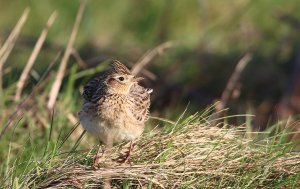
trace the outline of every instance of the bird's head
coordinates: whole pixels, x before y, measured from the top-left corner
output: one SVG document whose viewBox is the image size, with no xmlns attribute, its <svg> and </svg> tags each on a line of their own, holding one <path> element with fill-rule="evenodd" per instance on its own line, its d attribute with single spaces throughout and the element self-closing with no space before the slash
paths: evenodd
<svg viewBox="0 0 300 189">
<path fill-rule="evenodd" d="M 125 65 L 118 61 L 114 61 L 111 65 L 112 70 L 113 70 L 110 75 L 107 76 L 106 82 L 108 90 L 111 93 L 124 94 L 128 94 L 132 85 L 133 85 L 144 78 L 140 77 L 136 77 L 133 75 L 131 73 Z"/>
</svg>

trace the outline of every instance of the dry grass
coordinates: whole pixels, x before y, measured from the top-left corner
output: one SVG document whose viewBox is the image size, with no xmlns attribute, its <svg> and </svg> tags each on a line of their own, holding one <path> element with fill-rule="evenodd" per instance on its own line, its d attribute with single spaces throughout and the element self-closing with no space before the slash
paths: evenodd
<svg viewBox="0 0 300 189">
<path fill-rule="evenodd" d="M 28 15 L 30 11 L 30 9 L 28 8 L 26 8 L 23 13 L 16 25 L 3 45 L 0 50 L 0 92 L 2 96 L 2 94 L 3 70 L 4 65 L 12 50 L 15 45 L 16 41 L 17 40 L 22 28 L 24 28 L 23 27 L 27 20 Z"/>
<path fill-rule="evenodd" d="M 79 29 L 80 24 L 82 19 L 86 4 L 86 0 L 81 0 L 79 8 L 75 21 L 66 49 L 61 61 L 60 66 L 58 71 L 54 82 L 50 92 L 49 95 L 49 100 L 47 104 L 47 108 L 51 111 L 54 107 L 60 90 L 67 66 L 68 61 L 73 50 L 73 46 Z"/>
<path fill-rule="evenodd" d="M 44 43 L 48 32 L 55 20 L 57 16 L 57 12 L 53 12 L 50 16 L 47 22 L 45 27 L 41 33 L 38 39 L 30 56 L 24 68 L 17 84 L 16 93 L 14 99 L 15 97 L 15 101 L 19 101 L 21 99 L 22 91 L 25 85 L 28 78 L 29 78 L 29 74 L 33 66 L 38 55 L 39 54 Z"/>
<path fill-rule="evenodd" d="M 291 152 L 289 146 L 277 143 L 270 138 L 265 140 L 263 145 L 261 140 L 260 145 L 252 140 L 241 137 L 241 133 L 244 133 L 243 129 L 219 129 L 223 124 L 218 125 L 218 127 L 210 125 L 202 116 L 194 115 L 172 124 L 166 125 L 165 131 L 152 131 L 145 134 L 137 143 L 132 159 L 131 164 L 121 165 L 112 160 L 118 158 L 121 150 L 125 150 L 125 146 L 119 145 L 113 148 L 110 156 L 101 165 L 97 171 L 91 168 L 91 160 L 94 153 L 84 153 L 76 151 L 68 155 L 60 155 L 44 162 L 39 162 L 39 169 L 36 168 L 22 179 L 27 180 L 23 184 L 30 188 L 63 188 L 67 187 L 78 188 L 97 188 L 102 186 L 103 178 L 111 177 L 113 188 L 224 188 L 228 187 L 233 188 L 295 188 L 300 187 L 300 183 L 298 179 L 300 175 L 300 154 Z"/>
</svg>

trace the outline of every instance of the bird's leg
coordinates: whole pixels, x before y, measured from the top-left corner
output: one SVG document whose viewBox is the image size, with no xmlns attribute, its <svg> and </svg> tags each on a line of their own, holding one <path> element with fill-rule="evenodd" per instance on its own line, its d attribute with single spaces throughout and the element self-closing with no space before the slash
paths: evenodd
<svg viewBox="0 0 300 189">
<path fill-rule="evenodd" d="M 118 161 L 122 164 L 125 164 L 130 161 L 131 155 L 133 152 L 134 147 L 135 145 L 134 141 L 130 141 L 130 145 L 128 151 L 126 152 L 125 153 L 123 157 L 122 156 L 120 161 Z"/>
<path fill-rule="evenodd" d="M 130 141 L 130 145 L 128 151 L 126 155 L 126 157 L 124 161 L 124 164 L 128 162 L 129 160 L 130 162 L 131 155 L 133 152 L 134 147 L 135 145 L 134 141 Z"/>
<path fill-rule="evenodd" d="M 102 152 L 101 157 L 100 155 L 100 151 L 102 144 L 101 140 L 99 143 L 99 146 L 93 160 L 93 168 L 95 168 L 96 169 L 99 163 L 104 161 L 106 157 L 106 154 L 109 153 L 109 152 L 112 147 L 112 145 L 109 141 L 106 146 Z"/>
<path fill-rule="evenodd" d="M 93 167 L 96 168 L 100 162 L 104 161 L 105 159 L 106 154 L 109 153 L 109 152 L 113 146 L 113 141 L 111 136 L 107 136 L 106 141 L 105 139 L 103 143 L 107 144 L 106 145 L 106 147 L 103 151 L 101 156 L 99 156 L 100 149 L 101 147 L 102 141 L 99 142 L 99 146 L 97 150 L 96 154 L 93 161 Z"/>
<path fill-rule="evenodd" d="M 100 158 L 99 153 L 102 145 L 101 142 L 100 142 L 98 146 L 98 148 L 94 157 L 93 162 L 93 166 L 92 164 L 93 168 L 96 168 L 98 165 L 100 161 Z M 103 158 L 103 152 L 101 158 L 102 160 Z"/>
</svg>

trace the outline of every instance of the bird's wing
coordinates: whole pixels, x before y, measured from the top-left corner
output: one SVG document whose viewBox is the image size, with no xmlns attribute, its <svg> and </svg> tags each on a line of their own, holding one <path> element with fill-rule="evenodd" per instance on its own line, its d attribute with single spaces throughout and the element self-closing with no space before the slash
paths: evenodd
<svg viewBox="0 0 300 189">
<path fill-rule="evenodd" d="M 102 75 L 95 78 L 91 80 L 84 86 L 84 90 L 82 94 L 83 99 L 84 97 L 85 102 L 95 102 L 100 99 L 102 95 L 106 92 L 106 87 L 105 82 L 104 84 L 106 78 L 109 73 L 110 72 L 105 72 L 107 73 L 103 73 Z"/>
<path fill-rule="evenodd" d="M 96 78 L 95 78 L 89 81 L 84 87 L 83 94 L 82 92 L 82 97 L 83 97 L 85 101 L 89 102 L 91 101 L 93 96 L 97 89 L 100 84 L 100 78 L 98 77 Z"/>
<path fill-rule="evenodd" d="M 136 120 L 143 122 L 147 121 L 149 117 L 150 96 L 150 94 L 152 91 L 152 89 L 146 89 L 143 87 L 137 84 L 136 84 L 131 88 L 130 92 L 131 104 L 132 107 L 130 109 L 132 114 Z"/>
</svg>

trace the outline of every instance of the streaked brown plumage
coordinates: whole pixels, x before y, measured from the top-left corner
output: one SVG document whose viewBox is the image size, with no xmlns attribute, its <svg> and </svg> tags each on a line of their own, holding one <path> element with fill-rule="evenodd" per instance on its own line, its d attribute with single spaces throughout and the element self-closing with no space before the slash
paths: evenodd
<svg viewBox="0 0 300 189">
<path fill-rule="evenodd" d="M 83 106 L 79 114 L 81 123 L 84 129 L 96 137 L 109 148 L 116 142 L 129 141 L 133 141 L 141 135 L 144 129 L 144 124 L 148 118 L 150 102 L 150 97 L 151 89 L 146 89 L 138 84 L 138 82 L 141 78 L 133 76 L 127 68 L 123 64 L 118 61 L 113 61 L 110 68 L 100 76 L 92 80 L 84 87 L 84 91 L 82 95 L 84 100 Z"/>
</svg>

